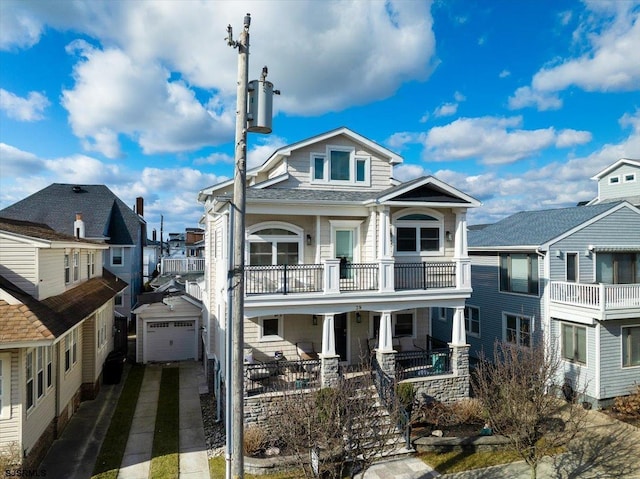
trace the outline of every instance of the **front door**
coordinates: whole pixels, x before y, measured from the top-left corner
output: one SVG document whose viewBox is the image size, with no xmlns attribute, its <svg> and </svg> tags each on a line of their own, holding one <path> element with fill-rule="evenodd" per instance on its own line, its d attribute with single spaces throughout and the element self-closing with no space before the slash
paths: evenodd
<svg viewBox="0 0 640 479">
<path fill-rule="evenodd" d="M 347 361 L 347 313 L 342 314 L 336 314 L 334 317 L 334 334 L 335 340 L 336 354 L 340 356 L 340 361 Z"/>
<path fill-rule="evenodd" d="M 335 231 L 335 254 L 337 259 L 340 259 L 340 278 L 343 279 L 349 278 L 351 272 L 347 265 L 353 262 L 354 258 L 354 231 L 351 229 L 339 229 Z"/>
</svg>

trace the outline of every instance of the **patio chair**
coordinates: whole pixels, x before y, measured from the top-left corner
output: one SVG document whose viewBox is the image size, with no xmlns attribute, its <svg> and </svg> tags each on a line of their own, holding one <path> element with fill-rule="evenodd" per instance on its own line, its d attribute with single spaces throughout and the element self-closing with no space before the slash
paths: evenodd
<svg viewBox="0 0 640 479">
<path fill-rule="evenodd" d="M 315 352 L 312 342 L 297 342 L 296 345 L 297 354 L 300 360 L 318 359 L 319 357 L 317 352 Z"/>
</svg>

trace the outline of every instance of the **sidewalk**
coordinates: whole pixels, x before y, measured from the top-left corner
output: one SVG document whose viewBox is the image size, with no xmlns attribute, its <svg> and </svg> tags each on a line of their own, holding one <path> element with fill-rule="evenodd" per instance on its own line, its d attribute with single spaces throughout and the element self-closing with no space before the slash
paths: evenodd
<svg viewBox="0 0 640 479">
<path fill-rule="evenodd" d="M 210 479 L 199 396 L 204 380 L 201 364 L 186 361 L 167 365 L 147 365 L 118 478 L 123 479 L 149 479 L 149 473 L 161 372 L 163 367 L 180 367 L 180 428 L 179 433 L 180 479 Z M 126 378 L 126 372 L 118 385 L 103 385 L 97 399 L 83 402 L 59 438 L 55 441 L 39 468 L 46 471 L 47 477 L 71 479 L 89 479 Z"/>
</svg>

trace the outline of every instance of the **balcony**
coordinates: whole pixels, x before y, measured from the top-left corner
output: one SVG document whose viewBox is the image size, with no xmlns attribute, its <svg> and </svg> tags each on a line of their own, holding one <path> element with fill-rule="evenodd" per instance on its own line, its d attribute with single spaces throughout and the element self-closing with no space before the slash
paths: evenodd
<svg viewBox="0 0 640 479">
<path fill-rule="evenodd" d="M 183 258 L 162 258 L 161 269 L 161 274 L 182 274 L 189 273 L 204 272 L 205 268 L 205 259 L 200 257 L 187 257 Z"/>
<path fill-rule="evenodd" d="M 553 281 L 550 285 L 551 314 L 571 311 L 575 313 L 586 312 L 599 320 L 632 318 L 640 316 L 640 284 L 589 284 Z"/>
<path fill-rule="evenodd" d="M 448 262 L 394 263 L 392 259 L 378 263 L 342 263 L 338 260 L 328 260 L 323 264 L 245 266 L 245 291 L 248 296 L 259 295 L 282 295 L 308 293 L 333 293 L 379 291 L 425 290 L 430 289 L 453 289 L 466 286 L 462 281 L 458 282 L 457 268 L 460 263 Z"/>
</svg>

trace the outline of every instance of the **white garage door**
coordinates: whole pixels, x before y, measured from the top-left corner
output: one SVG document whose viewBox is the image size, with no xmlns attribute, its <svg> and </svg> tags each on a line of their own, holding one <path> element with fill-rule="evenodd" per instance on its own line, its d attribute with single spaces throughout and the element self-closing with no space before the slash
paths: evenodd
<svg viewBox="0 0 640 479">
<path fill-rule="evenodd" d="M 146 341 L 144 353 L 144 361 L 176 361 L 196 358 L 195 321 L 174 321 L 148 322 L 146 328 Z"/>
</svg>

